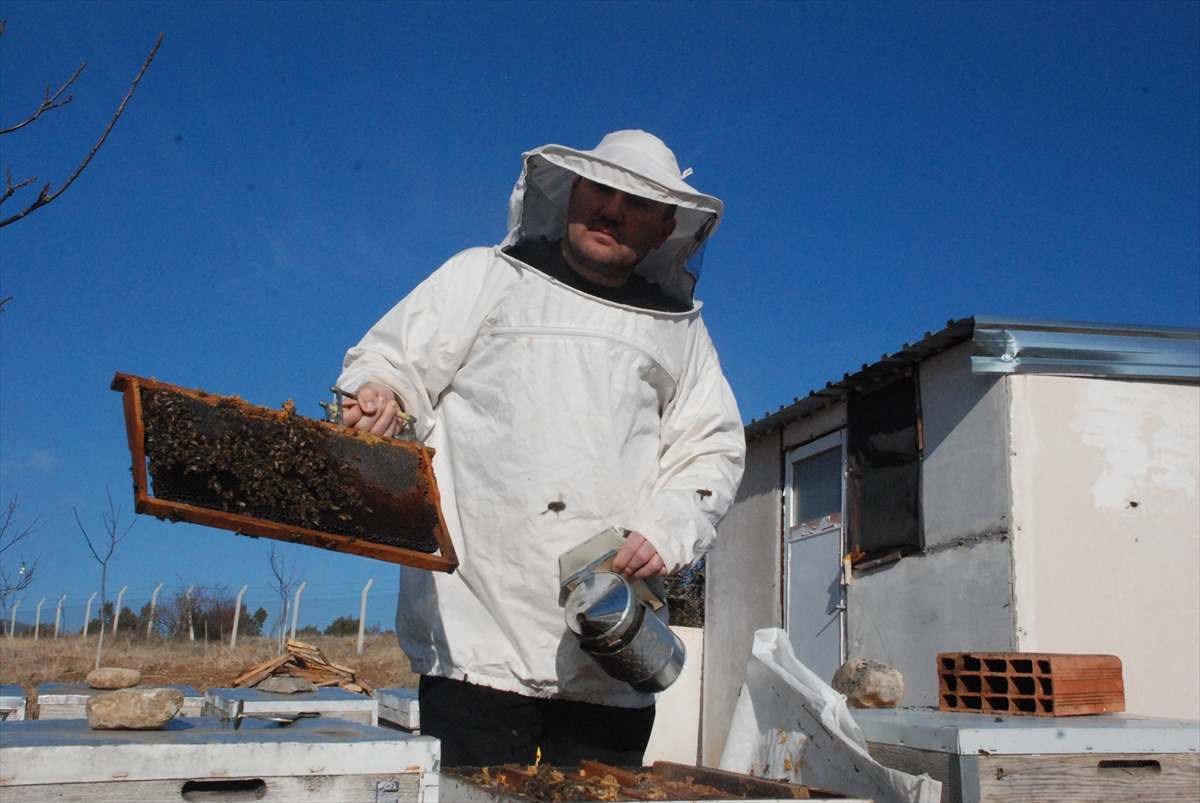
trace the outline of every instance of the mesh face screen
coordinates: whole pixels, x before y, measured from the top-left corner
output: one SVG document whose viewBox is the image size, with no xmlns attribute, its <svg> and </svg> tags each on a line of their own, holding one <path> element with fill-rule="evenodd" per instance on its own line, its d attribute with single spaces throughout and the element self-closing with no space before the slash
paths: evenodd
<svg viewBox="0 0 1200 803">
<path fill-rule="evenodd" d="M 417 448 L 402 442 L 369 442 L 296 415 L 289 407 L 281 412 L 251 405 L 235 397 L 202 396 L 159 388 L 141 388 L 147 466 L 155 498 L 431 554 L 437 551 L 437 508 L 427 497 L 428 478 L 422 476 L 422 464 Z"/>
</svg>

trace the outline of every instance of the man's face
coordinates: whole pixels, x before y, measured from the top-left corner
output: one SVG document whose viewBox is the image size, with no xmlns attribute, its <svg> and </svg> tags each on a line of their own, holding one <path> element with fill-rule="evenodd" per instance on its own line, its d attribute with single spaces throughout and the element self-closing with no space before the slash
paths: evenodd
<svg viewBox="0 0 1200 803">
<path fill-rule="evenodd" d="M 637 196 L 579 177 L 574 183 L 568 204 L 566 236 L 563 241 L 563 252 L 569 263 L 587 278 L 608 286 L 619 286 L 627 280 L 635 268 L 650 251 L 661 246 L 675 229 L 675 218 L 667 219 L 670 207 L 666 204 Z"/>
</svg>

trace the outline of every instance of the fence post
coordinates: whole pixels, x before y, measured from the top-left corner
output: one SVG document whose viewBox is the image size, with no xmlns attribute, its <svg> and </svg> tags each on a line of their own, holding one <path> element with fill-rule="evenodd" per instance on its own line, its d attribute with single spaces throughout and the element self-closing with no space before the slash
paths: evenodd
<svg viewBox="0 0 1200 803">
<path fill-rule="evenodd" d="M 56 614 L 54 638 L 57 640 L 59 636 L 60 625 L 63 605 L 67 596 L 64 593 L 58 604 Z"/>
<path fill-rule="evenodd" d="M 40 623 L 41 611 L 46 598 L 42 598 L 37 607 L 35 626 L 35 632 L 34 639 L 36 642 L 39 638 L 40 630 Z"/>
<path fill-rule="evenodd" d="M 117 635 L 119 619 L 122 603 L 123 596 L 129 586 L 125 585 L 119 593 L 114 610 L 114 620 L 112 630 L 112 634 L 114 637 Z"/>
<path fill-rule="evenodd" d="M 149 613 L 147 631 L 147 640 L 151 637 L 153 630 L 155 620 L 156 600 L 157 596 L 163 585 L 163 583 L 159 583 L 153 593 Z"/>
<path fill-rule="evenodd" d="M 82 630 L 82 636 L 85 637 L 88 635 L 88 631 L 90 624 L 90 610 L 93 601 L 99 592 L 94 592 L 89 599 L 86 607 L 84 619 L 85 623 Z"/>
<path fill-rule="evenodd" d="M 15 633 L 15 628 L 17 613 L 21 600 L 18 600 L 14 605 L 13 610 L 11 624 L 8 634 L 8 638 L 12 639 Z"/>
<path fill-rule="evenodd" d="M 194 585 L 191 585 L 185 595 L 185 608 L 187 613 L 189 632 L 189 637 L 192 642 L 195 640 L 194 625 L 190 600 L 191 594 L 195 587 Z"/>
<path fill-rule="evenodd" d="M 248 585 L 244 585 L 237 597 L 235 604 L 234 618 L 231 638 L 230 649 L 236 647 L 242 602 L 243 596 L 248 588 Z"/>
<path fill-rule="evenodd" d="M 359 629 L 357 647 L 357 654 L 361 655 L 363 651 L 363 647 L 365 623 L 365 616 L 367 604 L 368 591 L 373 583 L 373 578 L 370 578 L 364 588 L 362 594 L 360 610 Z"/>
<path fill-rule="evenodd" d="M 306 580 L 300 584 L 297 590 L 294 599 L 292 614 L 291 631 L 291 640 L 295 640 L 300 600 L 300 596 L 306 585 Z"/>
</svg>

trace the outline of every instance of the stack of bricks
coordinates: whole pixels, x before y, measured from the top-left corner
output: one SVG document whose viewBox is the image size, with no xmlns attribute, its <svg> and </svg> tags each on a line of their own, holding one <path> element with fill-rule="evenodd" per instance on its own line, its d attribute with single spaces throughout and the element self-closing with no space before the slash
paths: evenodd
<svg viewBox="0 0 1200 803">
<path fill-rule="evenodd" d="M 1125 710 L 1122 664 L 1118 657 L 1110 655 L 1082 655 L 1039 653 L 944 653 L 937 656 L 939 683 L 939 711 L 1038 716 L 1064 716 L 1121 712 Z"/>
</svg>

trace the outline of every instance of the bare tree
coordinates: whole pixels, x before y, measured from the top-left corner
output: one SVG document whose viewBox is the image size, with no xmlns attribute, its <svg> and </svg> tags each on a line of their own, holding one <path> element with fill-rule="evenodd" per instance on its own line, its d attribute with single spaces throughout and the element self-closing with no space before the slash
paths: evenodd
<svg viewBox="0 0 1200 803">
<path fill-rule="evenodd" d="M 292 592 L 302 579 L 304 570 L 300 569 L 298 574 L 297 567 L 293 564 L 289 567 L 286 556 L 277 551 L 276 547 L 272 545 L 270 557 L 270 566 L 275 579 L 274 588 L 280 596 L 281 606 L 278 621 L 278 635 L 279 649 L 282 654 L 285 646 L 288 604 Z"/>
<path fill-rule="evenodd" d="M 60 196 L 84 170 L 103 144 L 130 100 L 140 80 L 154 58 L 163 38 L 161 32 L 156 43 L 134 79 L 130 88 L 107 127 L 80 165 L 58 190 L 51 192 L 51 182 L 46 182 L 36 198 L 22 210 L 0 221 L 0 228 L 21 219 L 35 210 L 50 203 Z M 51 85 L 47 84 L 44 97 L 37 109 L 24 120 L 16 125 L 0 130 L 0 135 L 12 133 L 34 122 L 44 113 L 64 106 L 73 100 L 73 93 L 63 98 L 63 93 L 69 89 L 87 65 L 86 60 L 65 83 L 51 96 Z M 5 167 L 5 188 L 0 198 L 0 204 L 7 202 L 17 191 L 38 181 L 37 175 L 13 184 L 10 170 Z M 6 20 L 0 20 L 0 36 L 4 31 Z"/>
<path fill-rule="evenodd" d="M 32 565 L 28 565 L 23 555 L 19 558 L 20 568 L 14 571 L 5 561 L 5 554 L 14 546 L 35 533 L 43 527 L 40 514 L 29 524 L 21 526 L 17 511 L 24 500 L 13 496 L 0 514 L 0 618 L 8 622 L 8 605 L 10 596 L 27 588 L 35 577 L 40 560 L 40 556 L 33 560 Z"/>
<path fill-rule="evenodd" d="M 121 506 L 114 505 L 110 489 L 106 488 L 108 503 L 108 511 L 102 513 L 104 536 L 97 536 L 94 542 L 82 523 L 77 508 L 73 508 L 77 523 L 94 557 L 101 565 L 100 609 L 103 613 L 106 600 L 106 577 L 108 565 L 116 546 L 128 535 L 136 523 L 136 519 L 132 521 L 122 530 L 120 524 L 122 510 Z M 96 668 L 100 668 L 106 627 L 101 626 L 96 655 Z"/>
</svg>

